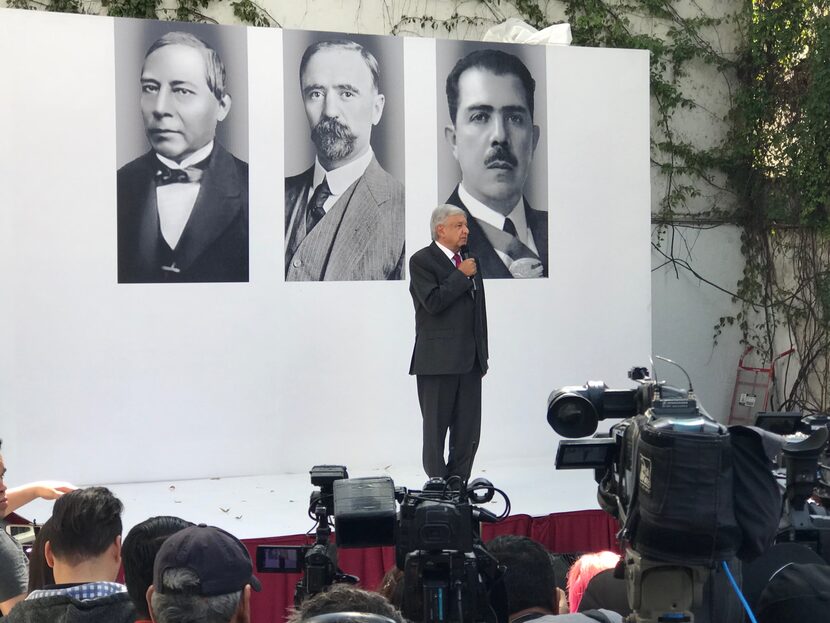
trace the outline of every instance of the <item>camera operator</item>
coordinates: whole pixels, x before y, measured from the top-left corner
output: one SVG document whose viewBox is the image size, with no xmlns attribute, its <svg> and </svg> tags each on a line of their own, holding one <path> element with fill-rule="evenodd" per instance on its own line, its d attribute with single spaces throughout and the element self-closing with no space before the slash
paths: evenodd
<svg viewBox="0 0 830 623">
<path fill-rule="evenodd" d="M 607 610 L 596 610 L 570 614 L 558 614 L 559 597 L 554 570 L 548 553 L 541 544 L 527 537 L 512 535 L 503 535 L 494 539 L 487 544 L 488 550 L 506 568 L 504 580 L 510 614 L 509 623 L 516 623 L 588 623 L 592 621 L 603 621 L 607 623 L 622 623 L 622 617 L 617 613 Z"/>
</svg>

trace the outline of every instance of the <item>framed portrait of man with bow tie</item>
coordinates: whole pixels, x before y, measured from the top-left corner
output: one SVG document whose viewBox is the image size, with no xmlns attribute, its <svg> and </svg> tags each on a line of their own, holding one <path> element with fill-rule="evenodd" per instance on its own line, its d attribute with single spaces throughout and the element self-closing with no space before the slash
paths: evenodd
<svg viewBox="0 0 830 623">
<path fill-rule="evenodd" d="M 247 129 L 246 38 L 244 28 L 116 20 L 116 95 L 117 139 L 118 283 L 248 282 L 249 273 Z"/>
<path fill-rule="evenodd" d="M 547 148 L 545 135 L 547 103 L 545 77 L 545 47 L 541 46 L 453 41 L 436 41 L 438 128 L 438 203 L 445 202 L 463 209 L 469 225 L 469 254 L 476 258 L 483 278 L 539 278 L 548 276 Z"/>
</svg>

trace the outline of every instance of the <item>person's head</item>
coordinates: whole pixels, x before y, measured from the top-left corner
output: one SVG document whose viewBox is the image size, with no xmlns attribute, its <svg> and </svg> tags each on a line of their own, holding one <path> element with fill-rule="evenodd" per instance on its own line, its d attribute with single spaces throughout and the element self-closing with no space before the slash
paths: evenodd
<svg viewBox="0 0 830 623">
<path fill-rule="evenodd" d="M 250 619 L 250 589 L 261 590 L 260 582 L 253 576 L 251 559 L 245 546 L 234 536 L 223 530 L 203 525 L 186 527 L 168 537 L 156 554 L 153 571 L 153 584 L 147 589 L 147 600 L 150 606 L 152 620 L 158 623 L 183 623 L 194 621 L 205 623 L 248 623 Z"/>
<path fill-rule="evenodd" d="M 95 575 L 93 579 L 103 581 L 115 581 L 121 564 L 122 502 L 106 487 L 90 487 L 72 491 L 55 500 L 51 520 L 51 534 L 45 545 L 45 556 L 47 563 L 53 570 L 56 583 L 73 582 L 78 574 L 86 576 Z"/>
<path fill-rule="evenodd" d="M 558 614 L 558 596 L 556 590 L 556 580 L 549 553 L 541 544 L 525 536 L 511 535 L 502 535 L 491 540 L 487 545 L 488 551 L 498 559 L 499 563 L 506 566 L 504 581 L 511 617 L 523 611 L 536 611 L 553 614 Z"/>
<path fill-rule="evenodd" d="M 322 615 L 337 613 L 357 613 L 378 615 L 390 619 L 394 623 L 405 623 L 401 613 L 397 610 L 380 594 L 367 591 L 345 584 L 334 584 L 327 590 L 303 601 L 299 608 L 292 611 L 288 616 L 287 623 L 301 623 Z"/>
<path fill-rule="evenodd" d="M 41 527 L 34 541 L 29 557 L 29 569 L 28 592 L 41 589 L 44 587 L 55 583 L 54 573 L 51 567 L 47 564 L 45 554 L 45 543 L 52 538 L 52 520 L 50 517 Z"/>
<path fill-rule="evenodd" d="M 533 123 L 535 82 L 526 67 L 518 57 L 498 50 L 485 49 L 475 51 L 460 59 L 447 77 L 446 90 L 451 124 L 445 128 L 445 136 L 461 169 L 463 187 L 475 198 L 489 207 L 503 214 L 508 214 L 521 198 L 540 131 L 538 126 Z"/>
<path fill-rule="evenodd" d="M 140 618 L 148 619 L 150 615 L 146 597 L 147 591 L 153 580 L 153 568 L 156 555 L 162 545 L 169 536 L 193 524 L 177 517 L 169 516 L 159 516 L 150 518 L 138 524 L 131 529 L 123 540 L 122 552 L 125 580 L 128 592 L 134 603 Z"/>
<path fill-rule="evenodd" d="M 157 153 L 174 161 L 179 162 L 200 149 L 214 139 L 217 123 L 225 119 L 230 110 L 231 99 L 226 90 L 226 77 L 224 65 L 216 51 L 198 37 L 186 32 L 170 32 L 155 41 L 147 50 L 141 73 L 141 109 L 148 140 Z"/>
<path fill-rule="evenodd" d="M 364 155 L 370 145 L 372 127 L 378 124 L 382 116 L 385 99 L 379 92 L 379 72 L 378 63 L 374 56 L 362 46 L 350 40 L 332 40 L 315 43 L 306 49 L 301 60 L 299 73 L 301 92 L 311 132 L 311 138 L 315 145 L 320 163 L 328 170 L 340 167 Z"/>
<path fill-rule="evenodd" d="M 466 214 L 461 208 L 448 204 L 441 204 L 433 210 L 430 221 L 430 227 L 432 239 L 454 252 L 458 252 L 461 246 L 466 245 L 469 233 Z"/>
<path fill-rule="evenodd" d="M 604 570 L 614 568 L 620 559 L 620 555 L 610 551 L 600 551 L 602 552 L 584 554 L 575 561 L 568 572 L 568 598 L 571 614 L 579 611 L 580 602 L 588 584 L 593 577 Z"/>
</svg>

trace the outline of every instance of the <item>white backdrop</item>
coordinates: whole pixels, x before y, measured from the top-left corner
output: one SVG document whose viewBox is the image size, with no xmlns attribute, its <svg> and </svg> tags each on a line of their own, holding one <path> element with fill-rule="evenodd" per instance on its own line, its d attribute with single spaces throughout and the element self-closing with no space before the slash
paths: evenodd
<svg viewBox="0 0 830 623">
<path fill-rule="evenodd" d="M 55 475 L 81 483 L 122 482 L 306 471 L 313 463 L 343 463 L 350 466 L 409 465 L 420 463 L 420 421 L 414 378 L 407 375 L 414 334 L 413 310 L 406 282 L 285 283 L 283 279 L 283 130 L 281 30 L 249 28 L 250 284 L 118 284 L 116 274 L 116 177 L 113 19 L 0 9 L 0 66 L 5 84 L 0 101 L 0 433 L 13 482 Z M 648 57 L 645 52 L 570 48 L 547 49 L 550 279 L 487 281 L 491 368 L 484 382 L 481 458 L 554 456 L 557 438 L 545 421 L 546 399 L 553 387 L 599 378 L 620 387 L 630 366 L 647 364 L 650 351 L 649 112 Z M 428 243 L 428 215 L 436 203 L 435 41 L 427 39 L 404 40 L 407 255 Z"/>
</svg>

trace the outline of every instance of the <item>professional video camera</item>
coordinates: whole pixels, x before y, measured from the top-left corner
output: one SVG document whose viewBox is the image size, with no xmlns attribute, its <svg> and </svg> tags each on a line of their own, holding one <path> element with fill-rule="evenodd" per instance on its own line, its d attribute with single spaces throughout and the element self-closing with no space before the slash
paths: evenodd
<svg viewBox="0 0 830 623">
<path fill-rule="evenodd" d="M 750 558 L 761 553 L 773 540 L 781 507 L 780 495 L 770 470 L 772 463 L 764 452 L 762 440 L 747 428 L 733 434 L 705 412 L 695 397 L 690 383 L 686 391 L 650 379 L 647 368 L 633 368 L 628 376 L 639 385 L 633 389 L 609 389 L 602 381 L 556 390 L 549 396 L 547 420 L 556 432 L 565 437 L 584 437 L 596 432 L 598 421 L 608 418 L 625 418 L 606 433 L 587 439 L 560 441 L 556 461 L 557 469 L 594 468 L 600 506 L 621 522 L 620 536 L 629 604 L 633 611 L 632 620 L 638 623 L 665 621 L 694 621 L 693 610 L 701 606 L 704 584 L 715 566 L 738 556 Z M 762 485 L 745 495 L 735 493 L 753 479 Z"/>
<path fill-rule="evenodd" d="M 825 414 L 814 414 L 805 416 L 800 412 L 763 412 L 756 415 L 755 426 L 786 436 L 787 442 L 778 458 L 777 477 L 784 482 L 784 506 L 776 542 L 797 542 L 811 548 L 830 562 L 830 460 L 828 445 L 830 418 Z"/>
<path fill-rule="evenodd" d="M 429 623 L 507 623 L 508 614 L 503 585 L 498 581 L 503 571 L 494 557 L 488 553 L 480 538 L 480 522 L 494 522 L 510 513 L 508 496 L 484 479 L 476 479 L 466 486 L 436 478 L 430 479 L 421 491 L 395 487 L 391 477 L 348 478 L 344 467 L 331 482 L 331 489 L 323 486 L 317 508 L 333 508 L 336 547 L 395 546 L 396 565 L 403 571 L 403 614 L 408 620 Z M 315 559 L 319 564 L 314 568 L 309 558 L 316 545 L 305 551 L 304 565 L 290 570 L 303 571 L 304 577 L 298 584 L 294 602 L 299 603 L 305 596 L 319 592 L 338 579 L 334 573 L 336 566 L 329 552 L 321 549 Z M 260 545 L 257 554 L 259 570 L 284 571 L 280 564 L 262 565 L 269 560 L 278 560 L 282 549 Z M 500 517 L 475 505 L 490 502 L 497 491 L 505 498 L 505 509 Z M 319 569 L 317 581 L 309 581 L 311 569 Z M 328 544 L 328 530 L 322 543 Z"/>
<path fill-rule="evenodd" d="M 388 476 L 345 480 L 335 482 L 334 495 L 336 501 L 335 532 L 338 547 L 356 547 L 396 545 L 396 566 L 403 571 L 403 614 L 408 620 L 429 623 L 506 623 L 508 613 L 502 585 L 498 582 L 502 572 L 495 558 L 487 552 L 480 538 L 480 522 L 494 522 L 510 513 L 508 497 L 485 479 L 478 479 L 465 486 L 435 478 L 429 480 L 421 491 L 396 488 Z M 497 491 L 505 498 L 505 508 L 501 517 L 474 505 L 489 502 Z M 395 514 L 395 499 L 401 509 Z"/>
<path fill-rule="evenodd" d="M 320 488 L 310 494 L 309 515 L 315 522 L 315 541 L 314 545 L 288 546 L 257 546 L 257 572 L 276 573 L 303 573 L 302 577 L 296 584 L 294 596 L 295 607 L 299 606 L 304 599 L 323 591 L 334 583 L 345 583 L 354 584 L 359 581 L 358 577 L 342 573 L 337 566 L 336 549 L 330 542 L 331 529 L 330 518 L 335 512 L 333 486 L 336 481 L 349 478 L 344 466 L 330 465 L 322 465 L 311 468 L 311 484 Z"/>
</svg>

